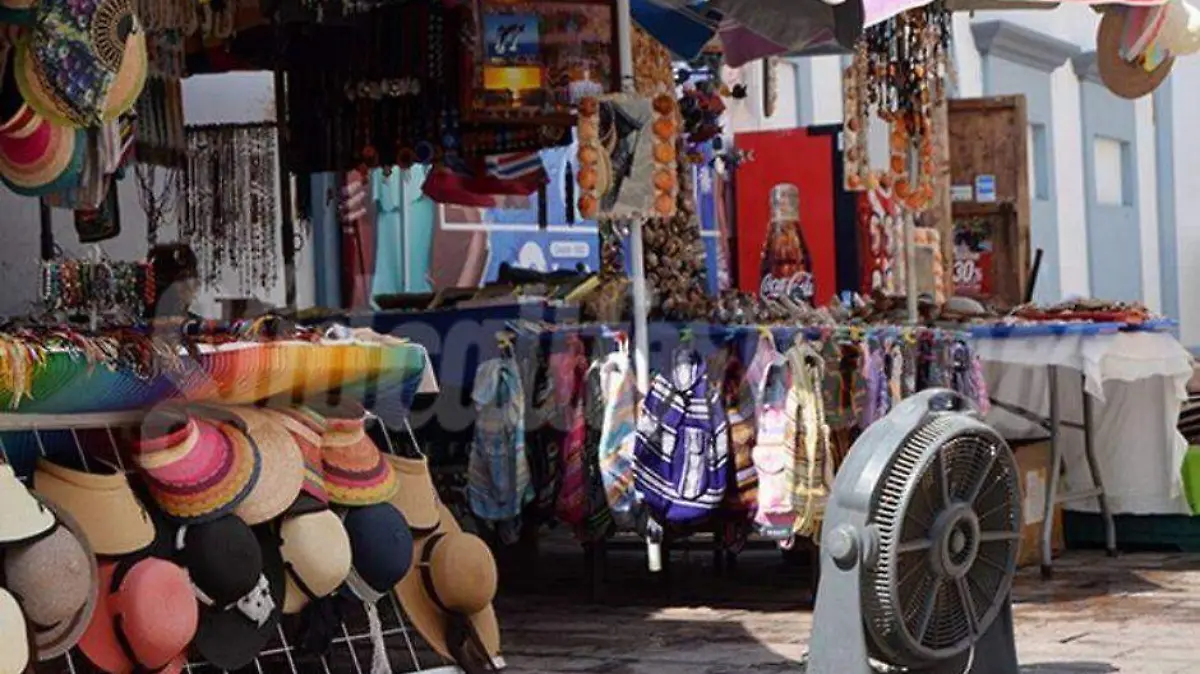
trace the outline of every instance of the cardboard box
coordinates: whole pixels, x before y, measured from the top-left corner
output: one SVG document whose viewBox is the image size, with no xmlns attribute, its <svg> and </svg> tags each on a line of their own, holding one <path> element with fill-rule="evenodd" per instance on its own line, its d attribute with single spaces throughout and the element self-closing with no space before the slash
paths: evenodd
<svg viewBox="0 0 1200 674">
<path fill-rule="evenodd" d="M 1048 440 L 1020 443 L 1011 443 L 1018 466 L 1022 504 L 1022 527 L 1017 566 L 1039 564 L 1041 560 L 1040 545 L 1046 500 L 1049 488 L 1049 475 L 1051 452 Z M 1062 519 L 1062 506 L 1058 505 L 1054 510 L 1052 542 L 1052 551 L 1056 556 L 1065 549 Z M 1060 489 L 1064 486 L 1060 479 Z"/>
</svg>

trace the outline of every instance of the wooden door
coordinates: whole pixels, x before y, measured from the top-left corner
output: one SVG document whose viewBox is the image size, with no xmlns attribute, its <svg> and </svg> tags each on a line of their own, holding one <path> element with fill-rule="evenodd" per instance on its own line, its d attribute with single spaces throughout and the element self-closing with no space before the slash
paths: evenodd
<svg viewBox="0 0 1200 674">
<path fill-rule="evenodd" d="M 1030 182 L 1027 145 L 1028 127 L 1024 97 L 1019 95 L 971 99 L 957 99 L 948 101 L 949 190 L 952 197 L 949 222 L 939 217 L 937 225 L 941 231 L 943 250 L 950 267 L 950 293 L 968 295 L 1004 307 L 1020 303 L 1024 296 L 1030 262 Z"/>
</svg>

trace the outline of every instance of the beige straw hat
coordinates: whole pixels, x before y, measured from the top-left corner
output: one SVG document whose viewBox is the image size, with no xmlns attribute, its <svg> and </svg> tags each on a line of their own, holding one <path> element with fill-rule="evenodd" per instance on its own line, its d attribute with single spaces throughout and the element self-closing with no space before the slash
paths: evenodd
<svg viewBox="0 0 1200 674">
<path fill-rule="evenodd" d="M 155 537 L 155 527 L 144 507 L 133 493 L 124 473 L 87 473 L 70 469 L 42 459 L 38 463 L 34 475 L 34 490 L 49 502 L 71 515 L 78 524 L 95 553 L 102 556 L 120 556 L 140 551 L 149 546 Z"/>
<path fill-rule="evenodd" d="M 96 557 L 78 523 L 65 511 L 50 505 L 61 524 L 48 536 L 9 551 L 4 560 L 5 577 L 10 591 L 19 598 L 32 629 L 37 660 L 45 662 L 61 656 L 77 644 L 89 625 L 98 600 L 99 574 Z"/>
<path fill-rule="evenodd" d="M 294 502 L 301 490 L 305 475 L 304 457 L 296 440 L 286 427 L 272 414 L 249 407 L 230 407 L 223 410 L 224 414 L 205 408 L 204 415 L 220 417 L 226 415 L 234 417 L 245 430 L 257 446 L 261 455 L 262 465 L 259 477 L 246 498 L 234 510 L 234 514 L 251 526 L 258 525 L 278 517 Z"/>
<path fill-rule="evenodd" d="M 435 532 L 416 541 L 414 552 L 414 566 L 395 589 L 401 605 L 411 624 L 435 652 L 447 658 L 454 659 L 454 654 L 468 644 L 448 644 L 452 615 L 466 616 L 477 638 L 492 659 L 500 655 L 500 630 L 492 602 L 497 591 L 498 575 L 495 559 L 486 544 L 476 536 L 464 533 L 451 512 L 439 502 L 440 525 Z"/>
<path fill-rule="evenodd" d="M 31 658 L 28 629 L 23 613 L 15 597 L 4 589 L 0 587 L 0 674 L 22 674 L 28 671 L 31 664 Z"/>
<path fill-rule="evenodd" d="M 286 581 L 283 614 L 298 614 L 312 599 L 325 597 L 336 591 L 349 576 L 352 565 L 352 554 L 349 538 L 341 519 L 330 509 L 285 518 L 280 526 L 281 551 L 286 569 Z"/>
<path fill-rule="evenodd" d="M 438 528 L 440 518 L 437 493 L 430 473 L 427 459 L 423 458 L 415 459 L 386 454 L 386 459 L 394 468 L 400 488 L 391 499 L 391 504 L 403 514 L 411 530 L 417 535 L 432 532 Z"/>
<path fill-rule="evenodd" d="M 0 464 L 0 546 L 8 546 L 30 541 L 47 534 L 54 528 L 57 522 L 52 512 L 36 499 L 17 477 L 13 468 L 6 464 Z"/>
</svg>

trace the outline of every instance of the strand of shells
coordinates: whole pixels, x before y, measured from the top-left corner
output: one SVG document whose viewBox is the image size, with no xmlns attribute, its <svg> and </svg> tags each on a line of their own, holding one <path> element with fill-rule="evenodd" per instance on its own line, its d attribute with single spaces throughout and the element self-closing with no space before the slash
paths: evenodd
<svg viewBox="0 0 1200 674">
<path fill-rule="evenodd" d="M 710 319 L 714 301 L 705 292 L 705 253 L 700 234 L 700 225 L 694 198 L 692 166 L 684 164 L 678 168 L 679 188 L 676 198 L 676 212 L 674 217 L 648 220 L 644 228 L 647 283 L 651 292 L 651 315 L 678 321 Z"/>
</svg>

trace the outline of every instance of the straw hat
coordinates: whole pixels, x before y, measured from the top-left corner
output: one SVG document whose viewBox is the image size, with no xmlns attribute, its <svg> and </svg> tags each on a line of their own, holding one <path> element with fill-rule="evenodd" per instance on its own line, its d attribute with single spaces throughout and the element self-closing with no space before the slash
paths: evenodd
<svg viewBox="0 0 1200 674">
<path fill-rule="evenodd" d="M 13 545 L 29 542 L 46 535 L 52 531 L 57 523 L 53 512 L 37 500 L 17 477 L 12 467 L 7 464 L 0 464 L 0 547 Z"/>
<path fill-rule="evenodd" d="M 149 670 L 164 674 L 177 674 L 183 670 L 185 652 L 196 633 L 198 624 L 197 602 L 186 570 L 155 556 L 100 565 L 100 595 L 95 614 L 78 646 L 84 655 L 100 669 L 111 674 L 128 674 L 136 670 Z"/>
<path fill-rule="evenodd" d="M 331 595 L 347 580 L 352 567 L 352 551 L 348 535 L 342 521 L 335 513 L 327 509 L 286 518 L 279 525 L 279 536 L 286 572 L 283 614 L 297 614 L 313 600 Z"/>
<path fill-rule="evenodd" d="M 98 0 L 82 3 L 71 0 L 41 0 L 36 8 L 35 25 L 28 39 L 18 46 L 16 62 L 16 79 L 23 97 L 38 114 L 62 126 L 82 128 L 99 125 L 115 119 L 132 108 L 145 83 L 148 65 L 145 33 L 136 14 L 133 0 Z M 84 35 L 83 39 L 54 28 L 63 25 L 72 26 Z"/>
<path fill-rule="evenodd" d="M 20 606 L 14 596 L 4 589 L 0 587 L 0 674 L 22 674 L 28 670 L 32 662 L 28 631 L 28 627 Z"/>
<path fill-rule="evenodd" d="M 39 458 L 33 477 L 34 490 L 48 502 L 70 516 L 97 555 L 106 556 L 119 556 L 141 551 L 152 543 L 156 534 L 154 524 L 144 507 L 134 494 L 125 475 L 118 472 L 104 474 L 76 471 Z"/>
<path fill-rule="evenodd" d="M 404 515 L 411 529 L 418 534 L 431 532 L 437 529 L 440 517 L 437 494 L 429 470 L 428 461 L 424 457 L 416 459 L 387 454 L 386 459 L 394 468 L 399 486 L 390 503 Z"/>
<path fill-rule="evenodd" d="M 305 462 L 300 447 L 290 432 L 279 422 L 278 418 L 264 411 L 248 407 L 232 407 L 205 412 L 208 418 L 239 426 L 246 431 L 259 451 L 262 466 L 259 478 L 244 501 L 234 509 L 234 513 L 251 526 L 266 522 L 282 514 L 296 499 L 305 480 Z"/>
<path fill-rule="evenodd" d="M 319 415 L 325 419 L 327 429 L 322 440 L 322 459 L 326 486 L 331 503 L 358 507 L 388 502 L 398 489 L 395 471 L 365 431 L 365 410 L 356 403 L 345 402 L 335 407 L 310 408 L 308 413 Z"/>
<path fill-rule="evenodd" d="M 140 439 L 134 443 L 133 452 L 134 460 L 144 473 L 151 496 L 167 515 L 179 521 L 194 524 L 213 520 L 230 513 L 245 500 L 259 478 L 261 470 L 260 453 L 254 442 L 244 430 L 230 423 L 192 418 L 181 410 L 159 409 L 143 422 Z"/>
<path fill-rule="evenodd" d="M 451 512 L 439 503 L 440 525 L 436 532 L 417 541 L 414 550 L 415 568 L 394 589 L 410 622 L 434 651 L 446 658 L 461 660 L 465 650 L 477 651 L 466 643 L 449 643 L 454 616 L 466 616 L 469 624 L 488 656 L 494 659 L 500 654 L 500 631 L 492 602 L 498 585 L 498 574 L 494 557 L 486 544 L 476 536 L 464 533 Z"/>
<path fill-rule="evenodd" d="M 45 662 L 61 656 L 78 643 L 91 620 L 98 597 L 99 577 L 96 558 L 80 526 L 68 513 L 51 505 L 61 524 L 48 536 L 9 552 L 4 559 L 4 568 L 9 590 L 20 599 L 32 629 L 38 660 Z"/>
<path fill-rule="evenodd" d="M 327 425 L 324 419 L 307 408 L 300 407 L 280 410 L 274 409 L 263 410 L 264 413 L 274 418 L 290 432 L 301 451 L 304 461 L 304 471 L 302 491 L 318 503 L 328 505 L 329 495 L 326 489 L 321 447 L 323 436 L 327 429 Z"/>
<path fill-rule="evenodd" d="M 1139 49 L 1137 60 L 1131 61 L 1126 58 L 1124 46 L 1140 42 L 1141 32 L 1150 28 L 1147 24 L 1155 22 L 1153 13 L 1143 12 L 1133 13 L 1125 6 L 1107 6 L 1097 31 L 1097 66 L 1101 78 L 1106 87 L 1116 95 L 1128 99 L 1136 99 L 1152 92 L 1166 79 L 1174 66 L 1174 55 L 1169 55 L 1152 70 L 1148 71 L 1142 64 L 1145 52 Z"/>
</svg>

